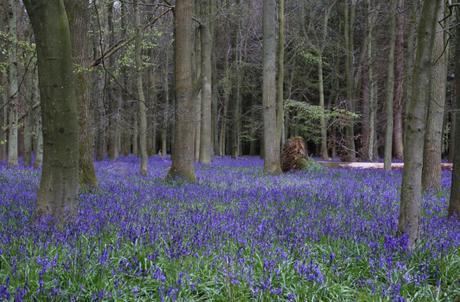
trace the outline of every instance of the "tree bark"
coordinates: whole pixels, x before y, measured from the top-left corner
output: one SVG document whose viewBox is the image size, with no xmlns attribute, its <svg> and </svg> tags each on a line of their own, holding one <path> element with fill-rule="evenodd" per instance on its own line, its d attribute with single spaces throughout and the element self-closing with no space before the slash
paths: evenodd
<svg viewBox="0 0 460 302">
<path fill-rule="evenodd" d="M 433 64 L 432 69 L 432 75 L 430 97 L 428 105 L 427 123 L 426 127 L 423 164 L 422 183 L 424 189 L 433 189 L 437 190 L 441 189 L 441 166 L 442 144 L 442 139 L 444 112 L 446 97 L 448 56 L 445 50 L 444 28 L 437 21 L 436 30 L 436 34 L 434 40 L 432 59 Z M 444 3 L 442 3 L 438 13 L 437 20 L 442 20 L 444 17 Z"/>
<path fill-rule="evenodd" d="M 229 101 L 232 83 L 231 82 L 230 70 L 229 66 L 230 54 L 229 55 L 230 49 L 228 49 L 225 56 L 223 83 L 223 96 L 222 113 L 220 130 L 219 141 L 219 155 L 223 157 L 226 153 L 227 128 L 228 110 Z"/>
<path fill-rule="evenodd" d="M 282 143 L 283 144 L 282 140 L 284 129 L 284 77 L 285 43 L 285 0 L 279 0 L 278 13 L 279 26 L 278 27 L 279 32 L 278 37 L 278 57 L 277 90 L 277 105 L 276 112 L 277 134 L 277 138 L 281 147 Z M 326 144 L 326 158 L 327 156 L 327 142 Z M 323 102 L 324 100 L 324 93 L 323 95 Z"/>
<path fill-rule="evenodd" d="M 211 52 L 212 45 L 210 29 L 210 0 L 202 1 L 200 2 L 201 8 L 201 18 L 202 24 L 200 25 L 201 33 L 201 63 L 202 65 L 201 70 L 202 74 L 201 81 L 202 86 L 201 91 L 202 91 L 201 106 L 201 132 L 199 161 L 204 164 L 209 164 L 211 160 L 213 144 L 212 143 L 212 122 L 211 118 L 212 92 L 212 63 Z"/>
<path fill-rule="evenodd" d="M 395 50 L 395 81 L 394 104 L 394 116 L 393 139 L 393 156 L 397 159 L 403 159 L 403 119 L 402 115 L 403 111 L 403 100 L 405 84 L 406 82 L 404 78 L 404 69 L 405 57 L 404 57 L 405 27 L 406 13 L 404 12 L 405 8 L 405 0 L 398 0 L 398 6 L 396 14 L 396 30 L 397 32 Z"/>
<path fill-rule="evenodd" d="M 72 53 L 69 26 L 63 0 L 26 0 L 24 3 L 30 18 L 36 39 L 40 94 L 43 126 L 44 154 L 42 173 L 37 199 L 37 205 L 36 216 L 49 215 L 62 222 L 66 222 L 66 217 L 74 213 L 79 185 L 79 168 L 77 102 L 75 94 L 75 87 L 73 74 Z"/>
<path fill-rule="evenodd" d="M 280 143 L 277 135 L 276 112 L 276 4 L 275 0 L 264 0 L 263 5 L 263 111 L 264 133 L 264 173 L 275 175 L 281 173 L 280 162 Z"/>
<path fill-rule="evenodd" d="M 165 99 L 165 109 L 163 115 L 164 118 L 161 136 L 162 142 L 162 156 L 164 156 L 168 153 L 167 146 L 168 135 L 169 117 L 170 104 L 169 85 L 169 57 L 168 50 L 166 50 L 166 56 L 164 72 L 164 82 L 163 80 Z"/>
<path fill-rule="evenodd" d="M 191 62 L 192 44 L 192 24 L 193 0 L 177 0 L 175 10 L 175 77 L 176 99 L 176 112 L 175 125 L 174 148 L 172 156 L 172 165 L 169 171 L 168 177 L 173 179 L 178 178 L 182 178 L 192 183 L 196 180 L 193 163 L 194 155 L 194 141 L 189 131 L 193 128 L 194 120 L 195 105 L 193 101 L 192 70 Z"/>
<path fill-rule="evenodd" d="M 135 43 L 135 57 L 136 79 L 136 84 L 138 99 L 139 134 L 140 162 L 140 171 L 141 175 L 146 176 L 147 174 L 148 157 L 147 152 L 147 127 L 146 104 L 146 100 L 144 95 L 142 75 L 142 60 L 141 56 L 142 48 L 141 49 L 142 38 L 140 28 L 141 24 L 139 8 L 138 4 L 138 0 L 134 0 L 134 11 L 136 36 Z"/>
<path fill-rule="evenodd" d="M 33 86 L 33 78 L 35 75 L 34 73 L 30 73 L 26 75 L 27 87 L 29 88 L 27 92 L 26 107 L 26 114 L 23 119 L 24 123 L 23 134 L 23 140 L 24 150 L 23 154 L 24 166 L 31 166 L 32 162 L 32 152 L 33 130 L 34 125 L 33 120 L 33 109 L 34 105 L 37 101 L 35 98 Z"/>
<path fill-rule="evenodd" d="M 82 186 L 97 187 L 98 184 L 93 162 L 93 152 L 92 141 L 93 139 L 89 130 L 89 105 L 88 76 L 85 67 L 89 65 L 90 59 L 89 48 L 87 47 L 88 39 L 88 29 L 90 19 L 88 3 L 79 1 L 65 0 L 64 2 L 69 21 L 72 50 L 73 62 L 76 67 L 75 73 L 76 89 L 76 95 L 78 103 L 79 119 L 79 171 L 80 175 L 79 179 Z"/>
<path fill-rule="evenodd" d="M 199 162 L 200 151 L 201 129 L 201 113 L 202 93 L 201 76 L 202 78 L 201 63 L 201 34 L 199 29 L 196 29 L 195 32 L 194 47 L 194 51 L 192 54 L 192 72 L 194 77 L 192 82 L 194 103 L 195 104 L 194 135 L 194 160 Z M 195 4 L 199 3 L 195 0 Z"/>
<path fill-rule="evenodd" d="M 395 74 L 395 54 L 396 32 L 396 24 L 397 4 L 398 4 L 397 0 L 390 0 L 390 27 L 389 25 L 390 36 L 389 43 L 390 47 L 388 55 L 388 69 L 387 73 L 386 94 L 386 125 L 385 138 L 384 161 L 384 170 L 391 170 L 393 143 L 393 106 L 394 96 Z"/>
<path fill-rule="evenodd" d="M 440 1 L 438 0 L 425 0 L 423 4 L 422 14 L 417 35 L 417 50 L 414 66 L 411 98 L 407 104 L 404 150 L 404 167 L 402 184 L 401 189 L 401 199 L 398 229 L 399 234 L 407 236 L 409 249 L 413 249 L 418 241 L 420 234 L 420 223 L 422 196 L 422 176 L 424 141 L 427 103 L 429 95 L 424 88 L 430 87 L 431 79 L 431 65 L 433 44 L 436 19 Z"/>
<path fill-rule="evenodd" d="M 355 9 L 355 0 L 352 0 L 351 7 L 345 1 L 345 22 L 344 31 L 346 54 L 345 68 L 346 78 L 346 90 L 347 98 L 348 110 L 354 111 L 353 71 L 353 49 L 354 41 L 353 43 L 354 32 L 353 27 L 354 23 Z M 352 121 L 349 121 L 345 128 L 345 160 L 351 162 L 356 160 L 355 144 L 354 137 L 354 126 Z"/>
<path fill-rule="evenodd" d="M 452 179 L 451 191 L 448 209 L 448 214 L 451 218 L 455 216 L 460 220 L 460 152 L 454 152 Z M 455 97 L 454 112 L 455 128 L 460 130 L 460 77 L 456 75 L 455 80 L 455 89 L 456 93 Z M 455 50 L 455 74 L 460 76 L 460 39 L 456 39 Z M 460 147 L 460 131 L 456 131 L 455 132 L 455 145 Z M 458 22 L 460 19 L 460 8 L 457 8 L 456 13 L 456 21 Z M 460 37 L 460 26 L 456 26 L 456 37 Z"/>
<path fill-rule="evenodd" d="M 120 99 L 122 94 L 117 87 L 112 78 L 108 76 L 106 85 L 108 106 L 109 110 L 109 117 L 107 149 L 109 158 L 113 161 L 119 157 L 119 142 L 120 138 L 119 123 Z M 115 45 L 115 30 L 113 17 L 114 9 L 114 2 L 111 0 L 107 5 L 107 39 L 109 45 Z M 115 56 L 109 56 L 107 62 L 108 67 L 113 71 L 115 68 Z"/>
<path fill-rule="evenodd" d="M 10 38 L 14 41 L 8 52 L 8 71 L 9 89 L 8 93 L 9 99 L 8 113 L 9 117 L 8 142 L 8 166 L 14 166 L 18 165 L 18 110 L 19 102 L 18 79 L 18 74 L 17 47 L 16 43 L 17 39 L 17 24 L 16 1 L 12 0 L 8 0 L 8 29 Z"/>
</svg>

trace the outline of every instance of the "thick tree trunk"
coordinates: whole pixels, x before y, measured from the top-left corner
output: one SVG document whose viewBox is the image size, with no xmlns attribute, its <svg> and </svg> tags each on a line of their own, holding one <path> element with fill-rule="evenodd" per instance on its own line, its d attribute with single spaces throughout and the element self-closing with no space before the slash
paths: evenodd
<svg viewBox="0 0 460 302">
<path fill-rule="evenodd" d="M 281 174 L 280 161 L 280 143 L 277 136 L 276 113 L 276 0 L 264 0 L 263 5 L 263 93 L 263 111 L 264 133 L 264 172 L 270 174 Z"/>
<path fill-rule="evenodd" d="M 78 103 L 79 119 L 79 161 L 80 185 L 84 186 L 97 187 L 97 181 L 93 161 L 93 156 L 92 137 L 89 130 L 89 109 L 90 103 L 87 78 L 88 76 L 85 67 L 89 65 L 90 58 L 89 49 L 87 45 L 88 41 L 88 29 L 90 19 L 88 5 L 87 3 L 78 1 L 66 0 L 64 1 L 69 21 L 71 40 L 72 44 L 73 62 L 77 67 L 75 76 L 76 84 L 76 94 Z"/>
<path fill-rule="evenodd" d="M 72 53 L 69 26 L 63 0 L 25 0 L 25 5 L 30 18 L 36 39 L 40 94 L 43 126 L 44 154 L 42 173 L 37 199 L 37 217 L 49 214 L 64 223 L 67 216 L 73 214 L 76 206 L 76 201 L 79 185 L 78 119 L 77 104 L 73 74 Z"/>
<path fill-rule="evenodd" d="M 454 152 L 453 167 L 452 178 L 451 191 L 448 209 L 448 216 L 455 216 L 460 220 L 460 152 Z M 455 79 L 455 91 L 457 92 L 455 97 L 454 112 L 454 116 L 455 128 L 460 130 L 460 77 L 456 76 Z M 455 74 L 458 75 L 460 74 L 460 39 L 456 39 L 455 50 Z M 455 145 L 460 147 L 460 131 L 456 131 L 455 132 Z M 457 16 L 456 21 L 458 22 L 460 19 L 460 8 L 456 9 Z M 456 26 L 456 36 L 460 38 L 460 26 Z"/>
<path fill-rule="evenodd" d="M 135 57 L 136 79 L 136 84 L 138 100 L 139 134 L 140 162 L 140 171 L 141 175 L 147 175 L 148 156 L 147 153 L 147 127 L 146 104 L 146 100 L 144 95 L 142 75 L 142 60 L 141 56 L 142 48 L 141 49 L 142 38 L 140 28 L 141 24 L 139 8 L 138 4 L 138 0 L 134 0 L 134 11 L 136 36 L 135 43 Z"/>
<path fill-rule="evenodd" d="M 388 69 L 387 73 L 386 94 L 386 125 L 385 138 L 384 161 L 384 170 L 391 170 L 392 157 L 393 145 L 393 110 L 395 75 L 395 54 L 396 32 L 396 24 L 397 4 L 397 0 L 390 0 L 390 24 L 389 29 L 390 33 L 388 59 Z"/>
<path fill-rule="evenodd" d="M 169 178 L 182 178 L 193 183 L 196 179 L 193 163 L 194 155 L 193 148 L 194 150 L 193 136 L 190 135 L 190 131 L 193 127 L 194 123 L 193 115 L 195 111 L 195 104 L 193 103 L 192 68 L 191 64 L 192 40 L 192 26 L 193 0 L 177 0 L 175 11 L 175 76 L 176 98 L 176 112 L 175 125 L 174 148 L 172 156 L 172 165 L 168 175 Z"/>
<path fill-rule="evenodd" d="M 212 150 L 212 122 L 211 118 L 212 88 L 212 67 L 211 52 L 212 45 L 210 29 L 210 4 L 209 0 L 204 1 L 202 0 L 200 4 L 201 6 L 201 14 L 202 24 L 200 25 L 201 33 L 201 62 L 202 66 L 201 69 L 202 73 L 201 82 L 202 86 L 201 113 L 201 132 L 199 161 L 204 164 L 208 164 L 211 162 Z"/>
<path fill-rule="evenodd" d="M 420 234 L 420 223 L 422 196 L 422 182 L 423 150 L 425 130 L 426 111 L 429 95 L 424 88 L 430 87 L 431 81 L 431 66 L 432 54 L 435 26 L 440 0 L 425 0 L 423 6 L 422 14 L 420 23 L 418 27 L 417 41 L 417 52 L 414 66 L 411 98 L 408 103 L 406 115 L 406 121 L 404 151 L 404 167 L 401 191 L 401 200 L 398 230 L 399 234 L 407 236 L 409 248 L 413 249 L 418 241 Z"/>
<path fill-rule="evenodd" d="M 8 74 L 9 88 L 8 92 L 9 100 L 8 112 L 9 117 L 8 138 L 8 166 L 14 166 L 18 165 L 18 108 L 19 104 L 18 77 L 18 67 L 16 43 L 13 43 L 8 53 Z M 17 27 L 16 1 L 12 0 L 8 0 L 8 27 L 9 35 L 13 41 L 17 41 Z"/>
<path fill-rule="evenodd" d="M 422 183 L 424 189 L 441 189 L 441 167 L 442 145 L 442 139 L 444 112 L 446 98 L 447 76 L 447 69 L 448 59 L 445 50 L 444 28 L 437 21 L 436 30 L 436 34 L 433 48 L 432 61 L 433 62 L 430 98 L 428 105 L 428 110 L 426 126 L 423 164 Z M 444 3 L 442 3 L 436 20 L 442 20 L 444 17 Z"/>
</svg>

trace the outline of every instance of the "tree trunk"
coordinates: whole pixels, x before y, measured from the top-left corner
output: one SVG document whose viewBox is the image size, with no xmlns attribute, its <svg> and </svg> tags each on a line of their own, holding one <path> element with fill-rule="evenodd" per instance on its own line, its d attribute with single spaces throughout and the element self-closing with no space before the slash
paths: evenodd
<svg viewBox="0 0 460 302">
<path fill-rule="evenodd" d="M 432 69 L 432 75 L 430 97 L 428 105 L 428 109 L 425 139 L 423 164 L 422 183 L 424 189 L 433 189 L 437 190 L 441 189 L 441 167 L 442 145 L 442 139 L 444 112 L 446 98 L 447 76 L 447 68 L 448 58 L 445 48 L 444 29 L 437 21 L 436 30 L 436 34 L 433 49 L 432 60 L 433 64 Z M 437 20 L 442 20 L 444 17 L 444 3 L 442 3 L 438 13 Z"/>
<path fill-rule="evenodd" d="M 212 88 L 212 70 L 211 49 L 212 45 L 210 29 L 210 0 L 202 1 L 200 2 L 201 8 L 201 14 L 202 24 L 200 25 L 201 33 L 201 62 L 202 66 L 201 69 L 202 73 L 201 82 L 202 86 L 201 113 L 201 132 L 199 161 L 204 164 L 208 164 L 211 162 L 212 150 L 213 147 L 212 142 L 212 122 L 211 118 Z"/>
<path fill-rule="evenodd" d="M 176 99 L 176 109 L 174 147 L 172 158 L 172 165 L 169 171 L 168 178 L 182 178 L 193 183 L 196 179 L 193 163 L 194 155 L 193 149 L 194 145 L 193 138 L 189 131 L 193 128 L 195 107 L 193 100 L 192 71 L 191 60 L 192 46 L 192 26 L 193 0 L 177 0 L 175 10 L 175 77 Z"/>
<path fill-rule="evenodd" d="M 35 122 L 35 134 L 36 132 L 35 141 L 35 155 L 34 168 L 38 169 L 38 168 L 42 166 L 43 160 L 43 135 L 42 126 L 41 115 L 40 113 L 36 115 Z"/>
<path fill-rule="evenodd" d="M 14 166 L 18 165 L 18 109 L 19 103 L 18 78 L 17 69 L 18 67 L 16 43 L 13 43 L 8 53 L 8 71 L 9 89 L 8 93 L 9 99 L 9 104 L 8 108 L 9 116 L 8 143 L 8 166 Z M 8 0 L 8 25 L 9 35 L 13 41 L 17 41 L 17 26 L 16 1 L 12 0 Z"/>
<path fill-rule="evenodd" d="M 35 98 L 33 86 L 33 77 L 36 75 L 33 73 L 29 73 L 31 74 L 26 75 L 27 87 L 29 88 L 27 92 L 26 107 L 27 112 L 23 120 L 24 122 L 23 140 L 24 148 L 23 158 L 24 160 L 24 166 L 31 166 L 32 162 L 32 157 L 33 125 L 33 107 L 36 101 Z"/>
<path fill-rule="evenodd" d="M 106 84 L 109 113 L 108 138 L 107 147 L 108 155 L 111 160 L 116 160 L 119 156 L 119 147 L 118 149 L 119 141 L 119 107 L 121 94 L 114 81 L 109 75 Z M 109 45 L 115 45 L 115 31 L 113 18 L 114 8 L 114 2 L 111 0 L 107 5 L 107 39 Z M 115 69 L 115 56 L 111 55 L 108 59 L 108 69 L 109 67 L 112 73 Z"/>
<path fill-rule="evenodd" d="M 423 89 L 430 87 L 431 79 L 431 65 L 433 44 L 436 19 L 440 1 L 438 0 L 425 0 L 423 6 L 421 21 L 418 27 L 417 42 L 417 51 L 414 66 L 411 98 L 407 106 L 404 151 L 404 167 L 401 191 L 401 200 L 398 230 L 399 234 L 407 236 L 408 240 L 408 245 L 410 249 L 414 248 L 420 236 L 420 223 L 422 196 L 422 176 L 423 158 L 426 112 L 429 94 Z"/>
<path fill-rule="evenodd" d="M 388 69 L 387 73 L 386 94 L 386 125 L 385 138 L 384 161 L 384 170 L 391 170 L 392 157 L 393 143 L 393 110 L 395 75 L 395 54 L 396 32 L 396 24 L 397 4 L 397 0 L 390 0 L 390 24 L 389 28 L 390 34 L 389 44 L 390 46 L 388 56 Z"/>
<path fill-rule="evenodd" d="M 135 47 L 135 57 L 136 79 L 136 83 L 138 99 L 139 131 L 140 164 L 140 171 L 141 175 L 146 176 L 147 174 L 148 157 L 147 152 L 147 127 L 146 104 L 146 100 L 144 94 L 143 88 L 142 71 L 142 60 L 141 56 L 142 48 L 141 49 L 142 38 L 140 29 L 141 25 L 140 15 L 138 3 L 138 0 L 134 0 L 135 28 L 136 32 Z"/>
<path fill-rule="evenodd" d="M 277 102 L 276 113 L 277 135 L 277 140 L 281 147 L 282 141 L 282 135 L 284 131 L 284 74 L 285 44 L 285 0 L 279 0 L 278 12 L 278 16 L 279 24 L 278 28 L 279 32 L 278 39 L 278 57 L 277 90 Z M 327 145 L 326 147 L 326 158 L 327 156 Z M 324 100 L 324 93 L 323 95 L 323 102 Z"/>
<path fill-rule="evenodd" d="M 37 199 L 37 217 L 50 214 L 56 219 L 65 222 L 67 215 L 72 215 L 75 209 L 79 185 L 78 116 L 73 73 L 72 54 L 69 25 L 63 0 L 25 0 L 25 5 L 30 18 L 36 39 L 40 94 L 43 126 L 44 154 L 42 173 Z"/>
<path fill-rule="evenodd" d="M 276 119 L 276 32 L 276 4 L 275 0 L 264 0 L 263 5 L 263 92 L 263 111 L 264 133 L 264 172 L 270 174 L 281 174 L 280 161 L 280 142 L 278 141 Z"/>
<path fill-rule="evenodd" d="M 397 32 L 395 48 L 395 82 L 394 105 L 394 116 L 393 139 L 393 156 L 397 159 L 403 159 L 403 127 L 402 118 L 403 100 L 405 83 L 407 83 L 404 78 L 404 65 L 405 61 L 404 54 L 404 42 L 405 24 L 406 14 L 402 12 L 405 10 L 404 0 L 398 0 L 398 5 L 396 15 L 396 30 Z"/>
<path fill-rule="evenodd" d="M 166 56 L 164 74 L 164 82 L 163 80 L 165 99 L 165 110 L 163 114 L 164 119 L 163 121 L 161 138 L 162 140 L 162 156 L 168 155 L 167 154 L 167 142 L 168 138 L 167 133 L 168 135 L 169 117 L 170 104 L 169 85 L 169 57 L 168 50 L 166 50 Z"/>
<path fill-rule="evenodd" d="M 229 101 L 232 83 L 231 82 L 230 70 L 229 66 L 230 54 L 229 55 L 230 49 L 226 51 L 224 67 L 223 90 L 223 98 L 221 124 L 220 128 L 219 145 L 219 155 L 223 157 L 226 153 L 227 128 L 228 110 Z"/>
<path fill-rule="evenodd" d="M 454 152 L 452 179 L 451 191 L 448 209 L 448 215 L 451 217 L 455 216 L 460 220 L 460 152 Z M 455 80 L 455 92 L 456 90 L 454 109 L 454 114 L 455 128 L 460 130 L 460 77 L 456 75 Z M 457 38 L 455 46 L 455 74 L 460 76 L 460 39 Z M 460 147 L 460 131 L 456 131 L 455 132 L 455 145 Z M 456 22 L 460 21 L 460 8 L 457 8 L 456 13 Z M 459 37 L 460 37 L 460 26 L 456 26 L 456 37 Z"/>
<path fill-rule="evenodd" d="M 200 40 L 201 34 L 198 28 L 195 32 L 194 47 L 194 51 L 192 54 L 192 71 L 194 78 L 192 83 L 193 87 L 193 95 L 195 107 L 194 132 L 194 160 L 199 162 L 200 151 L 201 129 L 201 113 L 202 93 L 201 76 L 202 78 L 201 63 L 201 45 Z M 196 0 L 195 4 L 199 2 Z"/>
<path fill-rule="evenodd" d="M 324 161 L 329 159 L 327 145 L 327 127 L 325 115 L 325 100 L 324 91 L 323 68 L 323 59 L 321 55 L 318 59 L 318 71 L 319 93 L 319 105 L 321 109 L 322 113 L 320 117 L 321 140 L 321 150 L 320 148 L 321 157 Z"/>
<path fill-rule="evenodd" d="M 346 78 L 346 90 L 347 98 L 348 110 L 354 111 L 353 71 L 353 46 L 354 26 L 355 4 L 353 0 L 350 8 L 347 2 L 345 2 L 345 22 L 344 31 L 346 54 L 345 68 Z M 354 137 L 354 125 L 352 121 L 349 121 L 345 128 L 345 155 L 346 153 L 345 160 L 351 162 L 356 160 L 355 144 Z"/>
<path fill-rule="evenodd" d="M 93 161 L 93 156 L 92 137 L 89 130 L 89 95 L 87 79 L 88 75 L 85 69 L 89 64 L 90 59 L 89 48 L 87 47 L 88 39 L 88 29 L 90 18 L 89 11 L 87 3 L 78 1 L 66 0 L 64 1 L 69 21 L 71 41 L 73 46 L 72 50 L 73 58 L 73 63 L 78 67 L 75 75 L 76 85 L 76 94 L 78 103 L 79 119 L 79 161 L 80 185 L 84 186 L 97 187 L 97 178 L 95 172 Z"/>
</svg>

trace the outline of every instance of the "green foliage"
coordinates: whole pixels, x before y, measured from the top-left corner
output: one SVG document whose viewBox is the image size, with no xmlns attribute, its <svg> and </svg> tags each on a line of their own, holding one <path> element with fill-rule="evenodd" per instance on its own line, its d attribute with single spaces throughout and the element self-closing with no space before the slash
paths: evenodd
<svg viewBox="0 0 460 302">
<path fill-rule="evenodd" d="M 312 142 L 319 143 L 321 137 L 320 120 L 323 116 L 327 122 L 327 128 L 335 128 L 339 129 L 354 121 L 358 120 L 359 116 L 358 114 L 339 108 L 326 109 L 324 110 L 319 106 L 294 100 L 285 100 L 285 111 L 290 114 L 291 119 L 297 126 L 303 137 Z"/>
<path fill-rule="evenodd" d="M 303 170 L 316 173 L 317 172 L 321 172 L 325 170 L 324 166 L 318 163 L 314 160 L 310 158 L 299 158 L 297 162 L 297 166 L 302 170 Z"/>
<path fill-rule="evenodd" d="M 320 57 L 312 53 L 305 50 L 301 50 L 303 51 L 300 51 L 300 55 L 305 63 L 309 65 L 315 65 L 319 64 L 320 60 Z"/>
</svg>

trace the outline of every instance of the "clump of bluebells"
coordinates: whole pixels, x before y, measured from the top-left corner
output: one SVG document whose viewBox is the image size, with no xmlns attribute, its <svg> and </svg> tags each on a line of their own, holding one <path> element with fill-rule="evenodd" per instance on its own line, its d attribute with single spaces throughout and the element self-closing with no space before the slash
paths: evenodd
<svg viewBox="0 0 460 302">
<path fill-rule="evenodd" d="M 207 301 L 328 301 L 371 301 L 376 300 L 399 301 L 460 301 L 460 222 L 446 217 L 450 173 L 443 172 L 443 192 L 426 194 L 423 205 L 422 240 L 414 252 L 407 251 L 407 239 L 396 237 L 401 171 L 319 169 L 314 171 L 303 171 L 277 176 L 263 176 L 261 159 L 245 158 L 237 160 L 217 158 L 211 166 L 197 166 L 197 184 L 175 184 L 164 180 L 170 163 L 169 159 L 157 157 L 150 159 L 148 177 L 139 176 L 137 158 L 127 157 L 114 162 L 104 161 L 96 164 L 100 187 L 97 191 L 81 193 L 78 216 L 64 228 L 54 228 L 47 225 L 31 224 L 30 219 L 35 203 L 39 172 L 32 169 L 0 167 L 0 300 L 121 301 Z"/>
</svg>

